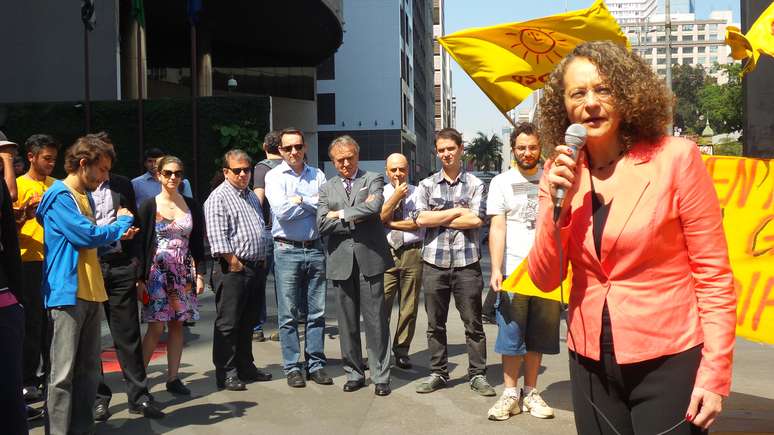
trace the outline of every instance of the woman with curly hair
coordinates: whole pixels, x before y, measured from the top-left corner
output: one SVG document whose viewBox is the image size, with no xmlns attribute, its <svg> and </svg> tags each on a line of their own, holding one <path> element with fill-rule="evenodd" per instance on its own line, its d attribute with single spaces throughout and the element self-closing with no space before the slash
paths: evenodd
<svg viewBox="0 0 774 435">
<path fill-rule="evenodd" d="M 183 179 L 183 163 L 178 157 L 164 155 L 157 163 L 157 175 L 162 187 L 160 194 L 143 202 L 138 212 L 141 223 L 141 237 L 140 282 L 138 286 L 143 294 L 143 320 L 149 323 L 143 342 L 143 354 L 146 368 L 166 324 L 168 329 L 167 349 L 168 379 L 165 386 L 169 392 L 182 395 L 190 395 L 190 390 L 177 378 L 183 347 L 183 321 L 198 321 L 197 295 L 202 293 L 204 288 L 203 268 L 201 264 L 204 259 L 204 219 L 202 209 L 196 201 L 181 194 L 178 188 Z"/>
<path fill-rule="evenodd" d="M 570 263 L 572 267 L 572 286 L 570 295 L 568 345 L 576 427 L 580 434 L 610 433 L 631 434 L 704 434 L 720 412 L 723 397 L 729 395 L 736 315 L 735 297 L 718 199 L 695 143 L 665 134 L 674 100 L 661 80 L 640 57 L 612 43 L 599 41 L 580 44 L 557 66 L 546 85 L 539 120 L 544 145 L 553 151 L 540 184 L 540 217 L 534 246 L 528 257 L 529 274 L 538 287 L 547 291 L 558 287 Z M 567 126 L 580 123 L 587 131 L 587 141 L 576 162 L 562 139 Z M 554 221 L 554 200 L 560 187 L 567 192 L 558 220 Z"/>
</svg>

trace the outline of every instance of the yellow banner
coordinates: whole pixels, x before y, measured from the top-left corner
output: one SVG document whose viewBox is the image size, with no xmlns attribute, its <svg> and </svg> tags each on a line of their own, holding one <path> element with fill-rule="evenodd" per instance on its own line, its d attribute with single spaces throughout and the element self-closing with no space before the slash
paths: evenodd
<svg viewBox="0 0 774 435">
<path fill-rule="evenodd" d="M 731 48 L 733 59 L 740 60 L 747 58 L 748 60 L 742 72 L 743 74 L 751 71 L 756 67 L 757 61 L 761 54 L 766 54 L 770 56 L 774 56 L 774 2 L 772 2 L 753 24 L 744 36 L 738 27 L 730 26 L 726 27 L 726 36 L 725 41 Z"/>
<path fill-rule="evenodd" d="M 737 335 L 751 340 L 774 344 L 774 160 L 744 158 L 721 156 L 704 156 L 705 164 L 713 180 L 723 213 L 723 220 L 734 277 L 735 291 L 737 295 Z M 507 291 L 559 300 L 559 289 L 546 293 L 539 290 L 531 281 L 527 272 L 525 260 L 503 284 L 503 288 Z M 564 297 L 566 302 L 570 289 L 570 280 L 564 282 Z"/>
<path fill-rule="evenodd" d="M 592 6 L 586 9 L 558 14 L 520 23 L 512 23 L 483 28 L 467 29 L 439 38 L 439 42 L 498 108 L 503 113 L 509 111 L 530 95 L 533 90 L 542 88 L 555 65 L 578 45 L 583 42 L 595 40 L 611 40 L 621 45 L 631 47 L 628 40 L 602 0 L 597 0 Z"/>
</svg>

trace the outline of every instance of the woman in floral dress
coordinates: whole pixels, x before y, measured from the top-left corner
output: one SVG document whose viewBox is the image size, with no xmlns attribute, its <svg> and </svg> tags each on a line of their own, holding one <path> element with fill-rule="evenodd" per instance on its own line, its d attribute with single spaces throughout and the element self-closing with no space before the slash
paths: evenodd
<svg viewBox="0 0 774 435">
<path fill-rule="evenodd" d="M 196 201 L 180 194 L 179 187 L 183 179 L 183 165 L 179 158 L 172 156 L 163 156 L 157 163 L 157 175 L 162 187 L 161 194 L 147 200 L 141 205 L 138 213 L 141 224 L 141 260 L 138 286 L 143 304 L 143 320 L 149 324 L 143 340 L 143 354 L 146 368 L 166 325 L 168 330 L 167 347 L 168 378 L 166 384 L 167 391 L 175 394 L 190 395 L 190 390 L 177 378 L 183 347 L 183 322 L 198 320 L 197 297 L 204 289 L 204 281 L 198 265 L 204 260 L 203 240 L 204 234 L 204 221 L 202 209 Z"/>
</svg>

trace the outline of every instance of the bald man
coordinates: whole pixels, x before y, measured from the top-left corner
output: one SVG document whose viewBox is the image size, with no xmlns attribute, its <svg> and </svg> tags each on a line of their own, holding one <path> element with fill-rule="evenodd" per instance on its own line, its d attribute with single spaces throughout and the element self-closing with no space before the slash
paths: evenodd
<svg viewBox="0 0 774 435">
<path fill-rule="evenodd" d="M 409 356 L 409 347 L 415 331 L 419 294 L 422 278 L 422 263 L 421 250 L 424 237 L 424 229 L 420 229 L 410 216 L 414 208 L 413 194 L 415 187 L 407 183 L 409 163 L 406 157 L 396 152 L 388 157 L 386 163 L 386 175 L 388 183 L 384 188 L 385 201 L 381 211 L 381 219 L 385 228 L 386 235 L 395 266 L 384 273 L 385 306 L 391 311 L 397 295 L 399 310 L 399 315 L 394 337 L 392 350 L 395 357 L 395 365 L 403 370 L 412 368 Z"/>
</svg>

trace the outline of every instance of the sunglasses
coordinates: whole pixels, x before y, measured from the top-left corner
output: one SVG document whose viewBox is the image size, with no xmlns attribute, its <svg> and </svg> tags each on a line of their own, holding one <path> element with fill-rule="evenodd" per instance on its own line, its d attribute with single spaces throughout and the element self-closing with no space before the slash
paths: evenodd
<svg viewBox="0 0 774 435">
<path fill-rule="evenodd" d="M 177 179 L 182 178 L 183 172 L 182 170 L 173 171 L 169 170 L 164 170 L 160 171 L 161 175 L 165 177 L 166 178 L 171 178 L 173 174 Z"/>
<path fill-rule="evenodd" d="M 302 151 L 304 147 L 304 144 L 293 144 L 295 145 L 280 146 L 279 148 L 281 151 L 289 153 L 293 150 L 300 151 Z"/>
<path fill-rule="evenodd" d="M 229 168 L 231 167 L 227 168 L 226 169 L 230 170 L 233 174 L 238 176 L 239 175 L 242 173 L 249 174 L 251 168 L 247 167 L 235 168 Z"/>
</svg>

